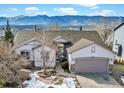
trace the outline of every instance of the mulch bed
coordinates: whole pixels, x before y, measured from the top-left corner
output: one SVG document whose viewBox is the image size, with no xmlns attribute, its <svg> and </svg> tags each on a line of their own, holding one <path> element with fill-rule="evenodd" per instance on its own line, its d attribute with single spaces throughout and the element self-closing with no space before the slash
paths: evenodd
<svg viewBox="0 0 124 93">
<path fill-rule="evenodd" d="M 65 76 L 57 74 L 55 71 L 47 71 L 47 74 L 45 76 L 43 72 L 40 72 L 38 73 L 39 77 L 38 79 L 43 82 L 47 84 L 54 84 L 52 83 L 58 84 L 56 83 L 60 84 L 56 81 L 62 81 L 65 77 Z"/>
</svg>

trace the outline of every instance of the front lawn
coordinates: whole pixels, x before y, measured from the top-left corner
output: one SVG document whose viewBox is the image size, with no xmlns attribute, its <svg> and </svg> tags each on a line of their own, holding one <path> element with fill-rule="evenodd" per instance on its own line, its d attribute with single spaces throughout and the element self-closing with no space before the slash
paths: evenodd
<svg viewBox="0 0 124 93">
<path fill-rule="evenodd" d="M 124 65 L 119 64 L 115 64 L 114 66 L 117 70 L 122 71 L 124 71 Z"/>
</svg>

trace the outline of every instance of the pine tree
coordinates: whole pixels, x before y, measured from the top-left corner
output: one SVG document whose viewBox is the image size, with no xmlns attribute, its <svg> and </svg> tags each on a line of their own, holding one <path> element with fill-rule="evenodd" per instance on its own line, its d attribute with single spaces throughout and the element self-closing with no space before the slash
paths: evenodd
<svg viewBox="0 0 124 93">
<path fill-rule="evenodd" d="M 11 28 L 9 24 L 9 20 L 7 20 L 7 24 L 5 30 L 5 41 L 7 41 L 9 43 L 13 43 L 14 36 L 12 32 L 11 33 Z"/>
</svg>

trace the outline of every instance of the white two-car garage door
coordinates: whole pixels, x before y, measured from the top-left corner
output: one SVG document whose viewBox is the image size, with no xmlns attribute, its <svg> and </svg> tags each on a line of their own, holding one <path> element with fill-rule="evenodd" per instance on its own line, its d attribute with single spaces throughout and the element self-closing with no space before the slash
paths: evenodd
<svg viewBox="0 0 124 93">
<path fill-rule="evenodd" d="M 103 73 L 107 72 L 108 64 L 108 59 L 102 58 L 77 58 L 79 59 L 75 59 L 75 72 L 78 73 L 92 73 L 101 72 L 105 72 Z"/>
</svg>

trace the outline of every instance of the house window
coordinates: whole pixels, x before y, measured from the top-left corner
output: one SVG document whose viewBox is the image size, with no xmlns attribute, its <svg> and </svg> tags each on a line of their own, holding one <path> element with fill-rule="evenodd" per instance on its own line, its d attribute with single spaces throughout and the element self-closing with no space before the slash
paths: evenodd
<svg viewBox="0 0 124 93">
<path fill-rule="evenodd" d="M 26 59 L 30 59 L 30 51 L 26 50 L 22 50 L 24 51 L 21 51 L 21 55 Z"/>
<path fill-rule="evenodd" d="M 115 42 L 116 46 L 117 44 L 117 39 Z"/>
<path fill-rule="evenodd" d="M 91 53 L 95 53 L 95 46 L 92 46 L 91 49 Z"/>
<path fill-rule="evenodd" d="M 74 61 L 73 57 L 72 60 L 73 61 Z"/>
<path fill-rule="evenodd" d="M 122 45 L 118 45 L 118 56 L 122 57 L 120 56 L 122 56 L 122 50 L 123 52 L 122 48 L 123 49 Z"/>
<path fill-rule="evenodd" d="M 112 72 L 113 68 L 113 64 L 109 64 L 108 68 L 108 72 Z"/>
</svg>

